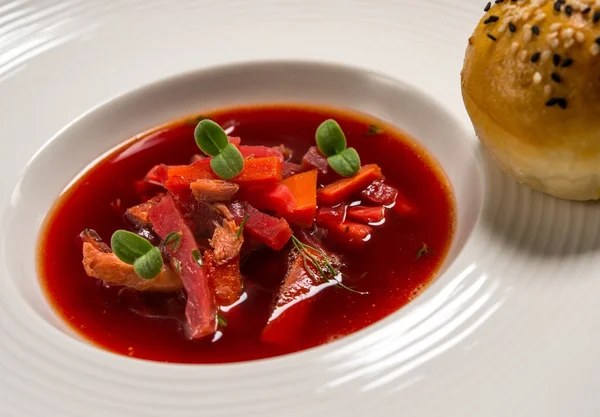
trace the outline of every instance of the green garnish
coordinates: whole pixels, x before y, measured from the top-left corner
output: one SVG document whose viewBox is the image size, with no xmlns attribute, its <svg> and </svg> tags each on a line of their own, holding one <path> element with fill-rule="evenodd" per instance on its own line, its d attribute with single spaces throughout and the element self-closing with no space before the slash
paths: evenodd
<svg viewBox="0 0 600 417">
<path fill-rule="evenodd" d="M 182 237 L 183 235 L 181 231 L 177 232 L 173 232 L 168 234 L 164 241 L 164 246 L 166 247 L 170 247 L 172 253 L 176 253 L 179 248 L 181 244 Z"/>
<path fill-rule="evenodd" d="M 360 294 L 369 294 L 365 292 L 360 292 L 343 284 L 341 278 L 345 275 L 333 265 L 334 260 L 322 250 L 303 243 L 293 235 L 291 238 L 295 248 L 303 259 L 304 267 L 307 272 L 317 284 L 321 282 L 330 283 L 334 283 L 338 286 L 349 291 Z"/>
<path fill-rule="evenodd" d="M 421 248 L 417 251 L 416 259 L 418 259 L 433 252 L 435 251 L 427 245 L 428 244 L 423 243 Z"/>
<path fill-rule="evenodd" d="M 242 220 L 238 229 L 236 233 L 236 239 L 239 239 L 241 236 L 243 232 L 243 229 L 249 217 L 249 215 L 245 215 Z"/>
<path fill-rule="evenodd" d="M 161 272 L 163 265 L 163 259 L 159 248 L 154 246 L 146 239 L 134 233 L 124 230 L 116 230 L 111 238 L 111 247 L 117 258 L 127 264 L 132 265 L 137 275 L 144 279 L 152 279 L 157 277 Z"/>
<path fill-rule="evenodd" d="M 182 266 L 180 261 L 176 258 L 171 258 L 171 261 L 176 270 L 179 275 L 181 275 L 182 271 Z"/>
<path fill-rule="evenodd" d="M 372 136 L 377 135 L 382 133 L 383 131 L 379 126 L 372 124 L 368 126 L 367 136 Z"/>
<path fill-rule="evenodd" d="M 350 177 L 356 174 L 359 170 L 361 165 L 360 158 L 357 152 L 354 148 L 347 148 L 347 144 L 345 136 L 339 124 L 334 119 L 328 119 L 317 128 L 315 136 L 317 145 L 319 149 L 326 157 L 331 168 L 340 175 L 346 177 Z"/>
<path fill-rule="evenodd" d="M 213 121 L 208 119 L 204 119 L 199 122 L 194 132 L 195 140 L 199 148 L 206 154 L 213 157 L 210 163 L 210 165 L 215 174 L 221 178 L 227 180 L 235 177 L 241 173 L 244 167 L 244 160 L 238 148 L 230 143 L 225 132 L 218 124 Z"/>
<path fill-rule="evenodd" d="M 226 327 L 227 327 L 228 323 L 226 318 L 220 314 L 218 312 L 217 314 L 217 321 L 219 325 L 219 326 Z"/>
<path fill-rule="evenodd" d="M 199 250 L 197 249 L 193 249 L 191 253 L 194 260 L 200 267 L 204 266 L 203 262 L 202 257 Z"/>
</svg>

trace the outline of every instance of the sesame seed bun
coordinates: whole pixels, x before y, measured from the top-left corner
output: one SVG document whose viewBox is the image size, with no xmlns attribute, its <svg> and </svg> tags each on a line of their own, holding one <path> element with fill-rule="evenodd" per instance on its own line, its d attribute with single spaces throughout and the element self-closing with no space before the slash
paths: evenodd
<svg viewBox="0 0 600 417">
<path fill-rule="evenodd" d="M 573 200 L 600 200 L 600 0 L 573 0 L 561 1 L 539 0 L 506 0 L 486 7 L 487 11 L 470 38 L 461 75 L 463 100 L 476 132 L 481 141 L 505 170 L 519 182 L 542 192 L 561 198 Z"/>
</svg>

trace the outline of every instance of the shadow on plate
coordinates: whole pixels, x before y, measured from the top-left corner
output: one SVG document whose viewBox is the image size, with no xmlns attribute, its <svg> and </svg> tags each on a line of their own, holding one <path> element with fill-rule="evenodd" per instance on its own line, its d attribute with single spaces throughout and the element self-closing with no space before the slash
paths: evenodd
<svg viewBox="0 0 600 417">
<path fill-rule="evenodd" d="M 490 229 L 495 239 L 502 239 L 503 243 L 513 246 L 517 250 L 536 257 L 566 257 L 586 254 L 600 250 L 600 202 L 576 202 L 557 199 L 521 185 L 504 173 L 487 150 L 480 144 L 478 150 L 485 174 L 485 198 L 483 211 L 481 217 L 482 226 Z"/>
</svg>

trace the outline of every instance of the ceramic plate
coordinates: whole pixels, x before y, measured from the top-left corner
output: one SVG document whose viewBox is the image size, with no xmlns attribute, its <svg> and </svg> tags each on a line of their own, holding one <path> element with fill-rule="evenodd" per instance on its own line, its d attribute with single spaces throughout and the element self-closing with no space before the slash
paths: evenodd
<svg viewBox="0 0 600 417">
<path fill-rule="evenodd" d="M 596 359 L 600 325 L 598 255 L 600 248 L 600 205 L 560 201 L 521 187 L 501 173 L 479 145 L 461 101 L 459 76 L 468 37 L 486 5 L 473 0 L 288 0 L 168 1 L 160 0 L 106 2 L 17 0 L 0 3 L 0 195 L 3 201 L 0 266 L 0 416 L 51 416 L 327 416 L 481 416 L 590 417 L 600 415 L 600 361 Z M 407 306 L 374 325 L 329 344 L 298 353 L 260 361 L 222 365 L 174 365 L 118 356 L 88 344 L 54 313 L 39 286 L 35 266 L 35 248 L 40 224 L 55 198 L 90 162 L 127 138 L 154 125 L 197 111 L 236 104 L 279 101 L 317 103 L 359 110 L 388 121 L 416 138 L 442 164 L 457 198 L 458 229 L 450 253 L 432 284 Z"/>
</svg>

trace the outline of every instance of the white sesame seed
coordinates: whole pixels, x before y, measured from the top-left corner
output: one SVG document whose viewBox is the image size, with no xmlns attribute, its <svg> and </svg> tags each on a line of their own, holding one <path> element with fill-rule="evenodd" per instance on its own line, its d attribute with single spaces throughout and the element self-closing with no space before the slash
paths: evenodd
<svg viewBox="0 0 600 417">
<path fill-rule="evenodd" d="M 596 56 L 600 54 L 600 45 L 596 43 L 595 43 L 590 47 L 590 51 L 593 56 Z"/>
<path fill-rule="evenodd" d="M 569 28 L 571 27 L 564 29 L 563 30 L 561 33 L 562 38 L 565 39 L 570 39 L 574 36 L 574 32 L 573 28 Z"/>
<path fill-rule="evenodd" d="M 522 50 L 519 57 L 521 60 L 521 61 L 525 62 L 527 58 L 528 55 L 527 50 Z"/>
<path fill-rule="evenodd" d="M 528 11 L 524 12 L 522 16 L 525 21 L 529 19 L 531 15 L 532 14 Z"/>
<path fill-rule="evenodd" d="M 544 88 L 544 93 L 547 97 L 551 96 L 553 90 L 551 85 L 545 85 Z"/>
<path fill-rule="evenodd" d="M 543 63 L 544 62 L 551 58 L 552 52 L 550 50 L 544 50 L 541 55 L 541 59 Z"/>
<path fill-rule="evenodd" d="M 560 44 L 560 43 L 559 39 L 556 38 L 552 40 L 550 44 L 553 49 L 557 49 Z"/>
<path fill-rule="evenodd" d="M 558 22 L 554 22 L 556 23 L 551 24 L 549 28 L 551 32 L 552 31 L 556 31 L 560 29 L 562 25 L 562 24 Z"/>
<path fill-rule="evenodd" d="M 498 33 L 504 33 L 506 30 L 507 26 L 503 24 L 504 25 L 500 25 L 497 30 Z"/>
<path fill-rule="evenodd" d="M 541 83 L 542 79 L 542 74 L 540 72 L 536 72 L 533 77 L 533 83 L 536 85 Z"/>
<path fill-rule="evenodd" d="M 585 34 L 582 32 L 578 31 L 577 33 L 576 31 L 575 37 L 577 41 L 577 42 L 582 43 L 585 41 Z"/>
<path fill-rule="evenodd" d="M 517 42 L 513 42 L 511 45 L 511 51 L 514 55 L 517 52 L 520 46 L 521 45 Z"/>
<path fill-rule="evenodd" d="M 536 15 L 534 20 L 537 24 L 538 23 L 542 21 L 546 18 L 546 15 L 543 13 Z"/>
<path fill-rule="evenodd" d="M 575 41 L 573 39 L 569 39 L 564 42 L 564 46 L 567 50 L 568 49 L 573 45 Z"/>
<path fill-rule="evenodd" d="M 551 32 L 551 33 L 547 35 L 547 39 L 551 39 L 550 40 L 558 37 L 558 32 Z"/>
</svg>

